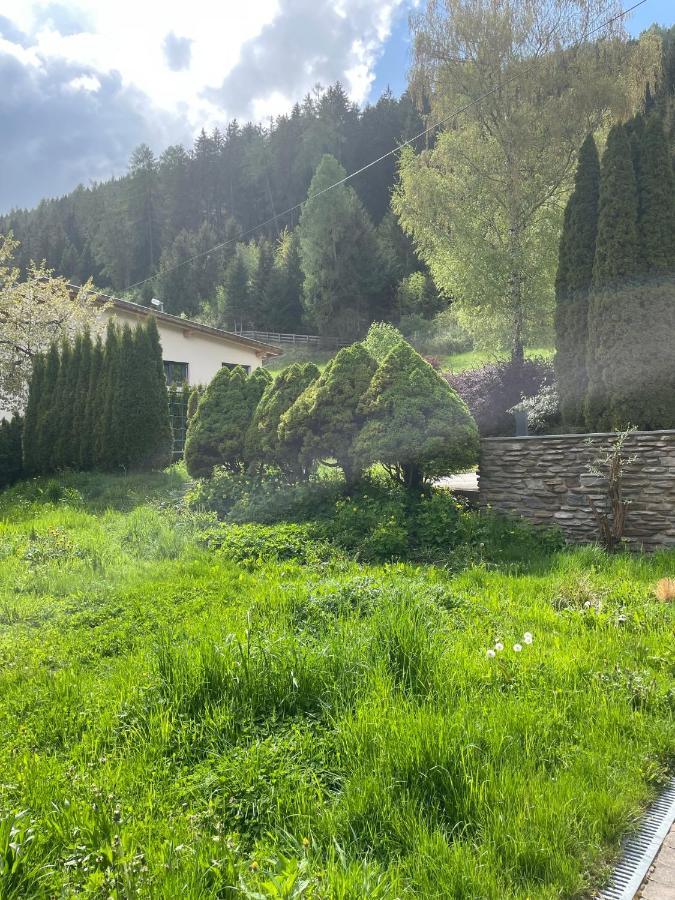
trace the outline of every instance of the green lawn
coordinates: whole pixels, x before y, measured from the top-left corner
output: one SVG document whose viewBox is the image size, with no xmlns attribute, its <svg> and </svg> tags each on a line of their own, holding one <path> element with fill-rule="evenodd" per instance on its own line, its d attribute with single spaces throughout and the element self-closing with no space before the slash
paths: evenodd
<svg viewBox="0 0 675 900">
<path fill-rule="evenodd" d="M 115 897 L 496 898 L 590 897 L 623 835 L 658 788 L 673 758 L 673 609 L 652 599 L 654 581 L 675 571 L 675 553 L 609 559 L 594 548 L 561 553 L 510 568 L 477 564 L 455 575 L 441 566 L 363 566 L 320 546 L 287 560 L 280 529 L 230 528 L 221 547 L 203 541 L 214 523 L 182 509 L 177 496 L 180 474 L 150 478 L 146 503 L 141 479 L 91 477 L 0 495 L 0 898 Z M 497 640 L 506 648 L 488 657 Z"/>
</svg>

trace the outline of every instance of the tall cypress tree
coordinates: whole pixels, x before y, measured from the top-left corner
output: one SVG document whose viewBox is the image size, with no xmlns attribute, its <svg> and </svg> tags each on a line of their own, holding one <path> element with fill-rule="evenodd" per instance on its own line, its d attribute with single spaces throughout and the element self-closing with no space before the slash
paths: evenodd
<svg viewBox="0 0 675 900">
<path fill-rule="evenodd" d="M 76 384 L 73 399 L 72 433 L 72 466 L 78 469 L 84 469 L 83 460 L 83 445 L 86 441 L 84 434 L 87 398 L 91 368 L 92 342 L 90 331 L 86 329 L 81 336 L 80 345 L 80 353 Z"/>
<path fill-rule="evenodd" d="M 118 380 L 119 360 L 119 347 L 120 341 L 119 330 L 111 318 L 107 326 L 101 378 L 99 384 L 96 404 L 100 412 L 96 433 L 96 441 L 95 464 L 97 468 L 104 470 L 113 470 L 117 465 L 118 457 L 114 430 L 113 415 Z"/>
<path fill-rule="evenodd" d="M 641 134 L 637 171 L 638 197 L 638 226 L 640 246 L 641 268 L 651 276 L 672 273 L 675 268 L 675 194 L 671 154 L 662 119 L 657 113 L 649 116 Z"/>
<path fill-rule="evenodd" d="M 0 419 L 0 490 L 13 484 L 21 479 L 24 473 L 22 454 L 22 437 L 23 419 L 19 416 L 13 416 L 12 420 Z"/>
<path fill-rule="evenodd" d="M 54 404 L 55 416 L 55 437 L 52 454 L 52 469 L 57 471 L 67 465 L 68 447 L 70 435 L 70 415 L 72 407 L 72 396 L 71 392 L 74 351 L 70 344 L 65 340 L 61 344 L 59 374 L 57 379 Z"/>
<path fill-rule="evenodd" d="M 139 372 L 137 407 L 141 414 L 142 427 L 139 423 L 139 439 L 133 465 L 144 469 L 160 468 L 170 464 L 173 442 L 168 393 L 159 334 L 155 318 L 151 317 L 145 326 L 137 330 L 136 356 Z"/>
<path fill-rule="evenodd" d="M 134 334 L 129 324 L 125 324 L 122 329 L 117 352 L 116 377 L 112 393 L 110 430 L 113 438 L 110 461 L 111 468 L 122 467 L 127 470 L 133 464 L 135 453 L 135 446 L 143 437 L 137 432 L 141 420 L 136 402 L 141 392 L 141 385 L 139 381 L 138 353 Z"/>
<path fill-rule="evenodd" d="M 588 387 L 584 408 L 586 424 L 590 430 L 606 430 L 612 427 L 612 393 L 624 377 L 620 369 L 625 363 L 625 354 L 632 351 L 625 346 L 628 336 L 626 327 L 635 293 L 631 290 L 639 264 L 639 252 L 637 218 L 638 205 L 636 180 L 629 137 L 624 126 L 616 125 L 610 132 L 602 162 L 596 248 L 593 268 L 592 291 L 589 302 L 587 363 Z"/>
<path fill-rule="evenodd" d="M 24 421 L 23 448 L 23 459 L 24 471 L 29 475 L 34 475 L 40 473 L 40 468 L 38 452 L 38 441 L 39 437 L 38 422 L 42 393 L 45 388 L 45 371 L 46 359 L 41 353 L 34 358 L 29 388 L 29 392 Z"/>
<path fill-rule="evenodd" d="M 53 471 L 54 465 L 54 448 L 59 431 L 58 412 L 56 405 L 59 376 L 61 362 L 59 352 L 58 345 L 55 341 L 50 347 L 46 360 L 44 374 L 44 387 L 41 392 L 37 415 L 37 434 L 36 449 L 37 471 L 41 474 Z"/>
<path fill-rule="evenodd" d="M 67 468 L 79 468 L 79 442 L 76 427 L 76 398 L 82 354 L 83 335 L 78 334 L 70 350 L 68 365 L 68 370 L 65 382 L 65 392 L 62 401 L 62 408 L 61 433 L 59 441 L 61 465 Z"/>
<path fill-rule="evenodd" d="M 596 242 L 600 176 L 600 165 L 597 149 L 593 135 L 589 133 L 580 150 L 574 189 L 566 208 L 559 253 L 559 263 L 555 286 L 556 302 L 555 315 L 556 349 L 555 366 L 563 420 L 566 426 L 574 429 L 583 422 L 583 403 L 587 387 L 586 357 L 588 334 L 588 297 L 591 285 Z"/>
<path fill-rule="evenodd" d="M 100 428 L 102 395 L 101 384 L 103 374 L 104 352 L 102 339 L 99 334 L 91 352 L 90 370 L 85 401 L 82 428 L 80 434 L 80 465 L 83 470 L 88 471 L 94 467 L 96 460 L 96 436 Z"/>
</svg>

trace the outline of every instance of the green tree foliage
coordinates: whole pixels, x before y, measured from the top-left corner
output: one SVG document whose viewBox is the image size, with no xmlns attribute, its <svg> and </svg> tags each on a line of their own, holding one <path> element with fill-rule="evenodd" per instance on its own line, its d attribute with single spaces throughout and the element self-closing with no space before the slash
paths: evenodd
<svg viewBox="0 0 675 900">
<path fill-rule="evenodd" d="M 268 330 L 290 333 L 302 333 L 304 312 L 302 302 L 304 276 L 302 272 L 299 243 L 299 236 L 297 231 L 284 230 L 279 239 L 275 253 L 274 262 L 265 288 L 264 307 L 264 322 Z"/>
<path fill-rule="evenodd" d="M 672 153 L 665 131 L 663 117 L 653 112 L 647 119 L 641 135 L 637 168 L 638 208 L 638 232 L 640 247 L 640 262 L 642 270 L 650 276 L 672 273 L 675 269 L 675 197 Z"/>
<path fill-rule="evenodd" d="M 170 462 L 172 449 L 172 432 L 169 411 L 169 400 L 163 364 L 161 343 L 155 318 L 151 316 L 145 326 L 136 328 L 134 339 L 134 357 L 138 378 L 132 402 L 133 406 L 129 420 L 135 428 L 135 439 L 129 444 L 134 448 L 129 462 L 133 468 L 154 469 L 163 467 Z"/>
<path fill-rule="evenodd" d="M 663 133 L 664 123 L 653 112 L 646 123 L 639 118 L 627 127 L 617 127 L 610 132 L 602 166 L 599 216 L 593 290 L 590 298 L 588 355 L 589 386 L 585 406 L 588 428 L 595 430 L 621 430 L 632 424 L 643 429 L 666 428 L 675 425 L 675 371 L 672 365 L 672 335 L 675 331 L 675 232 L 673 180 Z"/>
<path fill-rule="evenodd" d="M 43 387 L 39 394 L 37 418 L 36 458 L 39 472 L 50 472 L 54 470 L 54 449 L 58 435 L 59 424 L 57 404 L 57 389 L 60 372 L 60 358 L 58 345 L 55 341 L 50 347 L 46 357 L 43 379 Z"/>
<path fill-rule="evenodd" d="M 38 437 L 39 433 L 39 418 L 41 413 L 42 395 L 45 390 L 45 375 L 46 359 L 44 354 L 38 354 L 34 359 L 24 420 L 23 437 L 23 466 L 27 475 L 35 475 L 41 471 L 41 462 L 39 455 Z"/>
<path fill-rule="evenodd" d="M 592 280 L 597 228 L 600 174 L 600 163 L 593 134 L 588 134 L 579 153 L 574 190 L 567 204 L 560 244 L 558 267 L 555 286 L 556 304 L 555 316 L 556 348 L 555 367 L 563 421 L 570 428 L 578 427 L 583 421 L 583 404 L 587 388 L 586 353 L 588 334 L 588 298 Z"/>
<path fill-rule="evenodd" d="M 198 386 L 191 391 L 189 396 L 186 414 L 188 424 L 195 414 L 200 400 L 203 393 L 203 390 Z"/>
<path fill-rule="evenodd" d="M 352 485 L 362 470 L 352 456 L 352 445 L 360 426 L 360 418 L 357 411 L 360 400 L 368 387 L 378 365 L 362 344 L 356 343 L 339 351 L 326 367 L 323 372 L 298 398 L 288 411 L 281 416 L 279 435 L 283 444 L 300 447 L 300 460 L 304 466 L 309 467 L 320 461 L 329 464 L 333 461 L 343 469 L 347 483 Z"/>
<path fill-rule="evenodd" d="M 81 429 L 79 435 L 80 468 L 85 471 L 93 468 L 96 457 L 96 436 L 99 431 L 99 423 L 101 415 L 101 384 L 103 375 L 104 351 L 102 339 L 99 334 L 92 348 L 88 383 L 85 397 Z"/>
<path fill-rule="evenodd" d="M 425 479 L 446 475 L 472 467 L 478 460 L 478 432 L 474 421 L 465 404 L 443 378 L 431 368 L 407 342 L 401 341 L 390 351 L 379 365 L 359 405 L 358 411 L 365 421 L 354 443 L 353 454 L 364 468 L 380 462 L 405 486 L 412 489 L 420 489 Z"/>
<path fill-rule="evenodd" d="M 85 437 L 87 406 L 92 361 L 93 345 L 90 332 L 87 328 L 80 337 L 80 355 L 77 370 L 77 380 L 73 397 L 71 460 L 71 466 L 77 469 L 85 469 L 89 467 L 83 450 L 88 441 Z"/>
<path fill-rule="evenodd" d="M 248 377 L 240 366 L 232 370 L 224 366 L 208 385 L 188 426 L 185 449 L 185 459 L 189 474 L 194 477 L 208 477 L 216 466 L 223 466 L 234 473 L 243 471 L 247 462 L 246 439 L 258 403 L 271 377 L 269 373 L 258 370 Z"/>
<path fill-rule="evenodd" d="M 102 368 L 100 382 L 96 391 L 95 405 L 97 409 L 95 444 L 95 468 L 110 471 L 116 467 L 119 456 L 116 446 L 117 440 L 114 429 L 114 416 L 116 392 L 119 379 L 120 351 L 120 338 L 119 329 L 111 318 L 107 326 Z"/>
<path fill-rule="evenodd" d="M 593 288 L 589 302 L 587 359 L 588 389 L 584 407 L 586 424 L 589 430 L 609 430 L 612 426 L 611 401 L 611 371 L 618 353 L 625 352 L 626 316 L 634 299 L 629 287 L 639 268 L 639 250 L 637 221 L 638 203 L 637 188 L 630 141 L 626 127 L 618 125 L 611 129 L 602 161 L 597 234 L 592 282 Z"/>
<path fill-rule="evenodd" d="M 373 227 L 353 188 L 344 184 L 322 195 L 326 188 L 345 177 L 346 171 L 335 158 L 327 154 L 322 158 L 309 188 L 309 199 L 303 209 L 299 225 L 300 251 L 304 280 L 303 296 L 307 318 L 321 334 L 357 335 L 370 320 L 370 314 L 378 289 L 377 244 Z"/>
<path fill-rule="evenodd" d="M 362 344 L 378 364 L 382 362 L 391 350 L 404 340 L 400 331 L 391 324 L 384 322 L 376 322 L 372 323 Z"/>
<path fill-rule="evenodd" d="M 481 346 L 508 346 L 516 357 L 522 357 L 525 341 L 549 338 L 562 205 L 572 178 L 575 154 L 587 131 L 601 125 L 608 106 L 622 101 L 617 73 L 621 44 L 609 40 L 595 46 L 585 38 L 591 21 L 609 20 L 617 8 L 616 1 L 540 3 L 523 0 L 499 4 L 461 0 L 429 0 L 412 20 L 413 54 L 412 82 L 419 97 L 429 104 L 434 122 L 446 117 L 454 110 L 462 110 L 428 149 L 402 153 L 400 186 L 392 203 L 406 231 L 411 234 L 438 287 L 455 300 L 461 320 Z"/>
<path fill-rule="evenodd" d="M 23 419 L 15 415 L 11 420 L 1 419 L 0 424 L 0 490 L 17 482 L 24 476 L 24 471 L 22 451 L 22 441 Z"/>
<path fill-rule="evenodd" d="M 278 468 L 289 477 L 299 477 L 303 472 L 300 460 L 300 447 L 296 443 L 282 441 L 279 436 L 279 427 L 282 416 L 319 375 L 319 370 L 312 362 L 304 365 L 295 364 L 282 371 L 265 389 L 254 415 L 247 439 L 247 455 L 250 463 L 254 465 L 270 465 Z"/>
</svg>

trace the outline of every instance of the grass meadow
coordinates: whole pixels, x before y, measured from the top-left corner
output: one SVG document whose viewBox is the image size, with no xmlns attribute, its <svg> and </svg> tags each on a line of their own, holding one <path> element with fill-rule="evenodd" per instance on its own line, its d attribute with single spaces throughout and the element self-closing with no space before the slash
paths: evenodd
<svg viewBox="0 0 675 900">
<path fill-rule="evenodd" d="M 608 557 L 592 547 L 524 560 L 520 566 L 474 564 L 460 571 L 441 565 L 363 565 L 326 546 L 280 552 L 274 526 L 230 526 L 229 538 L 217 543 L 204 537 L 219 527 L 206 515 L 181 506 L 179 472 L 147 480 L 91 476 L 16 488 L 0 496 L 0 897 L 307 898 L 568 898 L 589 896 L 606 875 L 622 835 L 631 828 L 670 770 L 673 759 L 673 608 L 652 596 L 655 580 L 674 573 L 675 553 Z"/>
</svg>

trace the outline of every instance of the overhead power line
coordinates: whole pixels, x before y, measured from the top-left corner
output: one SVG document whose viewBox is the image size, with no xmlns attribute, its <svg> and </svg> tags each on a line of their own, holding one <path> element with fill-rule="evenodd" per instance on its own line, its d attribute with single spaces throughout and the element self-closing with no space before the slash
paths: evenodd
<svg viewBox="0 0 675 900">
<path fill-rule="evenodd" d="M 535 68 L 534 64 L 512 75 L 500 83 L 493 86 L 467 103 L 407 140 L 401 142 L 390 150 L 350 173 L 334 183 L 310 195 L 304 200 L 246 230 L 235 238 L 231 238 L 216 245 L 209 249 L 196 254 L 162 271 L 162 275 L 170 273 L 201 258 L 205 257 L 245 238 L 279 219 L 283 218 L 300 209 L 307 203 L 346 183 L 352 179 L 399 152 L 403 148 L 412 144 L 441 127 L 514 81 L 530 73 Z M 648 0 L 640 0 L 633 5 L 586 32 L 576 43 L 567 48 L 567 52 L 585 41 L 590 37 L 645 4 Z M 159 277 L 159 270 L 152 275 L 128 286 L 127 291 L 141 286 Z"/>
</svg>

